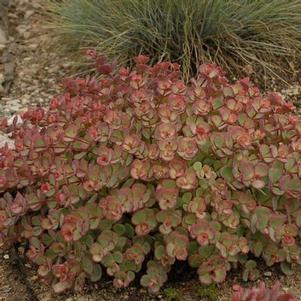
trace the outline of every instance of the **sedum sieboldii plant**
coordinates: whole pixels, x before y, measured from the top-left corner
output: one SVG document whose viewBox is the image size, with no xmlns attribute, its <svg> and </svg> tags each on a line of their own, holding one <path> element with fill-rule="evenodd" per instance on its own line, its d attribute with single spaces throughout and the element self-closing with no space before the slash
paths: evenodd
<svg viewBox="0 0 301 301">
<path fill-rule="evenodd" d="M 181 78 L 178 64 L 166 61 L 150 66 L 146 56 L 136 56 L 134 68 L 118 68 L 90 50 L 87 55 L 95 62 L 100 78 L 77 78 L 64 80 L 65 92 L 54 97 L 47 108 L 31 108 L 22 114 L 23 123 L 8 124 L 6 119 L 0 119 L 1 129 L 14 139 L 14 148 L 4 147 L 0 149 L 0 248 L 8 248 L 17 242 L 25 244 L 27 257 L 38 266 L 38 274 L 58 292 L 83 286 L 85 280 L 98 281 L 104 272 L 113 278 L 113 283 L 117 288 L 128 287 L 138 273 L 145 272 L 140 281 L 141 285 L 156 293 L 167 280 L 169 272 L 176 261 L 184 261 L 197 270 L 200 282 L 204 284 L 219 283 L 225 280 L 228 270 L 239 265 L 244 269 L 244 280 L 255 280 L 259 273 L 256 263 L 249 255 L 264 259 L 267 265 L 280 264 L 284 272 L 291 273 L 291 265 L 300 264 L 301 192 L 301 121 L 290 102 L 286 102 L 281 95 L 270 93 L 265 96 L 246 78 L 230 84 L 219 66 L 213 65 L 200 65 L 197 76 L 186 85 Z"/>
</svg>

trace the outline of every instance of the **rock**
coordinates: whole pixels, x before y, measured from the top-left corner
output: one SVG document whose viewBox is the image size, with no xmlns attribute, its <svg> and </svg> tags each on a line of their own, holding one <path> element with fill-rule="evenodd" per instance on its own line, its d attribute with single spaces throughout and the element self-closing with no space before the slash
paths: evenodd
<svg viewBox="0 0 301 301">
<path fill-rule="evenodd" d="M 12 116 L 12 117 L 8 119 L 7 123 L 9 124 L 7 125 L 12 125 L 14 121 L 15 118 L 17 118 L 17 123 L 15 124 L 19 124 L 18 125 L 23 123 L 23 122 L 22 118 L 18 115 L 16 115 Z"/>
<path fill-rule="evenodd" d="M 264 272 L 264 276 L 269 277 L 273 276 L 272 275 L 272 272 L 268 271 L 266 272 Z"/>
<path fill-rule="evenodd" d="M 6 136 L 6 135 L 0 133 L 0 148 L 4 147 L 7 143 L 9 149 L 13 149 L 15 148 L 14 141 Z M 4 259 L 9 259 L 9 255 L 7 254 L 5 254 L 4 257 Z"/>
<path fill-rule="evenodd" d="M 0 28 L 0 44 L 6 44 L 7 43 L 7 39 L 6 34 L 3 29 Z"/>
<path fill-rule="evenodd" d="M 4 75 L 3 73 L 0 73 L 0 83 L 1 85 L 4 81 L 5 80 Z"/>
<path fill-rule="evenodd" d="M 38 299 L 41 301 L 51 301 L 52 299 L 52 295 L 50 291 L 49 291 L 45 293 L 43 293 L 38 295 Z"/>
<path fill-rule="evenodd" d="M 31 276 L 30 279 L 32 281 L 34 281 L 38 280 L 39 277 L 35 275 L 33 276 Z"/>
<path fill-rule="evenodd" d="M 7 298 L 6 301 L 25 301 L 25 299 L 20 297 L 21 296 L 11 296 Z"/>
<path fill-rule="evenodd" d="M 6 260 L 7 260 L 11 257 L 7 254 L 6 254 L 2 257 Z"/>
<path fill-rule="evenodd" d="M 0 0 L 0 5 L 2 5 L 4 7 L 8 7 L 9 5 L 10 0 Z"/>
<path fill-rule="evenodd" d="M 27 30 L 27 26 L 25 25 L 20 25 L 16 27 L 17 32 L 21 35 L 23 36 L 24 34 Z"/>
<path fill-rule="evenodd" d="M 19 112 L 17 111 L 21 110 L 22 106 L 19 99 L 14 99 L 7 101 L 6 105 L 9 109 L 10 111 L 14 113 L 15 112 Z"/>
<path fill-rule="evenodd" d="M 1 292 L 8 293 L 12 290 L 11 287 L 8 286 L 8 285 L 4 285 L 6 286 L 1 287 Z"/>
<path fill-rule="evenodd" d="M 28 10 L 26 11 L 24 17 L 25 15 L 25 19 L 27 19 L 31 17 L 35 12 L 34 10 Z"/>
</svg>

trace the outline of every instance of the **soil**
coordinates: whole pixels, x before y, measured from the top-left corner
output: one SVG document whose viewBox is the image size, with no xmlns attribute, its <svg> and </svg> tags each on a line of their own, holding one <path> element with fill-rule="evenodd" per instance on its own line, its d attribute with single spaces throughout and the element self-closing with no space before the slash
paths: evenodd
<svg viewBox="0 0 301 301">
<path fill-rule="evenodd" d="M 49 36 L 42 23 L 41 13 L 44 7 L 44 0 L 0 0 L 0 116 L 12 116 L 32 104 L 45 105 L 54 94 L 58 93 L 60 80 L 66 75 L 70 74 L 72 63 L 69 58 L 57 54 L 49 42 Z M 122 290 L 115 289 L 109 279 L 93 285 L 88 284 L 83 292 L 60 295 L 54 295 L 48 286 L 38 281 L 36 274 L 36 267 L 29 264 L 22 255 L 22 250 L 13 250 L 8 253 L 0 251 L 0 301 L 111 301 L 123 301 L 177 300 L 186 301 L 206 300 L 203 290 L 205 288 L 198 283 L 196 273 L 180 265 L 171 272 L 172 279 L 166 285 L 158 296 L 151 296 L 145 290 L 135 286 Z M 294 275 L 289 277 L 283 276 L 277 267 L 272 269 L 262 266 L 262 279 L 269 285 L 279 280 L 285 290 L 289 290 L 301 297 L 301 268 L 296 269 Z M 216 286 L 217 300 L 224 301 L 229 300 L 232 293 L 232 286 L 236 283 L 241 283 L 241 270 L 231 272 L 226 283 Z M 273 90 L 281 91 L 298 103 L 300 98 L 301 90 L 297 74 L 289 86 L 273 80 L 270 84 Z M 175 295 L 174 299 L 168 298 L 166 288 Z"/>
<path fill-rule="evenodd" d="M 48 43 L 49 39 L 47 29 L 41 23 L 42 18 L 41 14 L 45 5 L 44 0 L 0 0 L 7 3 L 6 5 L 8 24 L 7 28 L 2 28 L 2 31 L 6 32 L 6 43 L 2 45 L 0 40 L 0 115 L 10 116 L 22 110 L 29 105 L 46 104 L 53 95 L 59 92 L 59 83 L 70 68 L 71 63 L 66 57 L 57 55 L 52 46 Z"/>
<path fill-rule="evenodd" d="M 213 301 L 217 300 L 222 301 L 229 301 L 233 291 L 232 289 L 233 285 L 238 283 L 244 286 L 251 286 L 255 283 L 242 283 L 241 278 L 241 271 L 235 270 L 230 273 L 226 282 L 218 286 L 213 290 L 216 295 L 213 300 L 205 297 L 207 289 L 198 282 L 195 272 L 180 264 L 171 273 L 171 279 L 162 289 L 159 295 L 155 296 L 149 295 L 145 289 L 135 286 L 125 289 L 119 290 L 113 287 L 110 280 L 100 282 L 94 285 L 88 284 L 82 292 L 59 295 L 55 295 L 48 286 L 39 282 L 36 275 L 36 269 L 14 250 L 8 254 L 3 252 L 0 256 L 0 301 L 103 301 L 160 301 L 158 300 L 167 301 L 200 301 L 204 300 Z M 276 281 L 280 282 L 284 291 L 289 291 L 295 294 L 301 298 L 301 267 L 295 268 L 295 274 L 289 277 L 281 274 L 278 267 L 269 268 L 262 266 L 260 281 L 264 281 L 268 286 L 272 286 Z M 175 299 L 168 298 L 168 291 L 171 291 Z"/>
</svg>

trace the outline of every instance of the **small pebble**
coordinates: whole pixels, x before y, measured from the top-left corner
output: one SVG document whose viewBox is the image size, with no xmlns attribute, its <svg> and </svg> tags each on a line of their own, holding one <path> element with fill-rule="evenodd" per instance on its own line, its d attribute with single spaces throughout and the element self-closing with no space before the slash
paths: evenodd
<svg viewBox="0 0 301 301">
<path fill-rule="evenodd" d="M 272 272 L 268 271 L 266 272 L 264 272 L 264 276 L 269 277 L 273 276 L 272 275 Z"/>
<path fill-rule="evenodd" d="M 31 281 L 36 281 L 38 278 L 39 277 L 35 275 L 31 277 L 30 278 Z"/>
<path fill-rule="evenodd" d="M 9 285 L 4 285 L 6 286 L 1 287 L 0 291 L 4 293 L 8 293 L 12 290 L 11 287 L 7 286 Z"/>
<path fill-rule="evenodd" d="M 11 257 L 7 254 L 6 254 L 2 257 L 6 260 L 7 260 Z"/>
<path fill-rule="evenodd" d="M 39 300 L 42 301 L 51 301 L 52 297 L 50 292 L 45 293 L 47 294 L 39 295 Z"/>
</svg>

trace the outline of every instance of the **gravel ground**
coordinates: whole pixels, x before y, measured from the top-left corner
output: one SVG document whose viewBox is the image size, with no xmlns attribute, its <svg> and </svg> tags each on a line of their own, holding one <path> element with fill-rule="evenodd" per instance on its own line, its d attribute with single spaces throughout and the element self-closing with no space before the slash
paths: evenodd
<svg viewBox="0 0 301 301">
<path fill-rule="evenodd" d="M 53 95 L 58 92 L 60 79 L 70 73 L 71 62 L 65 57 L 58 55 L 50 45 L 46 29 L 41 26 L 40 13 L 43 8 L 44 0 L 0 0 L 0 116 L 12 116 L 21 111 L 29 105 L 38 104 L 45 105 Z M 15 253 L 0 253 L 0 301 L 110 301 L 120 301 L 124 300 L 133 301 L 168 300 L 163 289 L 161 294 L 155 297 L 148 295 L 144 289 L 134 287 L 124 290 L 116 290 L 110 281 L 103 282 L 93 285 L 88 285 L 84 292 L 57 296 L 52 294 L 51 290 L 45 285 L 38 283 L 35 268 L 27 263 Z M 181 301 L 207 300 L 199 295 L 203 288 L 197 281 L 196 277 L 189 269 L 172 271 L 176 278 L 167 284 Z M 277 280 L 281 282 L 284 288 L 292 291 L 301 296 L 301 269 L 296 270 L 296 275 L 289 277 L 283 277 L 276 267 L 269 270 L 265 268 L 262 273 L 263 279 L 270 284 Z M 271 89 L 281 91 L 298 103 L 301 91 L 298 79 L 298 72 L 295 78 L 291 80 L 291 85 L 284 88 L 283 84 L 276 81 L 270 83 Z M 229 300 L 232 291 L 231 287 L 235 283 L 240 282 L 240 270 L 230 274 L 229 281 L 217 288 L 218 295 L 217 300 L 224 301 Z M 0 144 L 6 138 L 0 133 Z"/>
<path fill-rule="evenodd" d="M 8 12 L 9 25 L 6 36 L 6 43 L 2 43 L 0 38 L 0 66 L 0 115 L 4 115 L 9 116 L 18 112 L 29 105 L 35 104 L 39 104 L 43 105 L 48 102 L 52 95 L 58 92 L 58 83 L 69 70 L 71 63 L 67 58 L 57 55 L 49 44 L 47 30 L 41 26 L 41 22 L 39 21 L 40 13 L 43 9 L 43 0 L 10 0 L 10 6 Z"/>
</svg>

